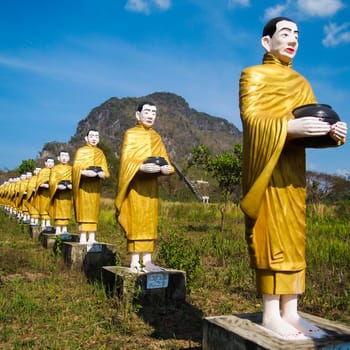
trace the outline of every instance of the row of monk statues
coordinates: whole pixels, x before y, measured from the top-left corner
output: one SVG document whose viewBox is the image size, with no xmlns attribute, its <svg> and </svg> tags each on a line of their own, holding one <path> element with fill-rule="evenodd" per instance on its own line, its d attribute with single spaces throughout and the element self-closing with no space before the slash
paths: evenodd
<svg viewBox="0 0 350 350">
<path fill-rule="evenodd" d="M 245 218 L 246 235 L 252 267 L 256 273 L 257 291 L 263 295 L 263 325 L 284 339 L 293 340 L 324 337 L 325 332 L 299 316 L 297 309 L 297 299 L 305 290 L 306 199 L 305 146 L 295 142 L 300 139 L 327 136 L 329 144 L 318 147 L 335 147 L 344 144 L 347 133 L 347 124 L 339 120 L 333 123 L 310 113 L 297 119 L 292 112 L 301 106 L 318 104 L 309 82 L 292 68 L 292 61 L 298 49 L 299 30 L 297 24 L 287 17 L 278 17 L 269 21 L 263 29 L 261 44 L 265 52 L 262 63 L 243 70 L 240 78 L 239 101 L 243 132 L 243 197 L 241 205 Z M 39 169 L 15 179 L 11 179 L 1 186 L 1 204 L 11 212 L 34 224 L 41 223 L 43 229 L 50 224 L 50 219 L 54 220 L 57 233 L 66 232 L 73 202 L 76 221 L 79 225 L 80 239 L 81 244 L 94 242 L 97 228 L 100 193 L 100 181 L 110 176 L 104 154 L 98 147 L 99 135 L 98 130 L 89 130 L 86 136 L 86 145 L 77 150 L 72 166 L 68 165 L 70 155 L 62 150 L 58 156 L 59 164 L 54 165 L 54 158 L 47 158 L 44 169 Z M 156 105 L 146 101 L 136 109 L 136 126 L 126 131 L 120 154 L 119 182 L 115 203 L 118 221 L 125 233 L 127 241 L 127 249 L 131 257 L 130 268 L 134 271 L 157 271 L 161 269 L 151 261 L 157 235 L 158 207 L 158 176 L 170 176 L 174 171 L 161 138 L 152 128 L 156 118 Z"/>
<path fill-rule="evenodd" d="M 16 178 L 11 178 L 0 186 L 0 201 L 9 213 L 15 215 L 20 220 L 31 225 L 41 225 L 42 230 L 48 229 L 53 221 L 55 234 L 67 233 L 67 228 L 72 216 L 72 208 L 78 226 L 81 244 L 87 244 L 89 250 L 96 241 L 96 236 L 100 206 L 100 182 L 110 176 L 106 158 L 102 150 L 98 147 L 99 141 L 99 131 L 92 129 L 87 132 L 85 139 L 85 145 L 77 149 L 72 165 L 69 164 L 70 156 L 66 150 L 61 150 L 57 158 L 59 163 L 55 165 L 55 157 L 47 157 L 44 168 L 36 168 L 33 173 L 28 172 Z M 156 107 L 152 102 L 144 101 L 137 107 L 136 114 L 136 126 L 126 131 L 121 149 L 118 193 L 115 202 L 119 222 L 125 233 L 127 240 L 127 249 L 131 256 L 130 268 L 136 272 L 161 271 L 160 267 L 152 263 L 152 255 L 157 237 L 158 211 L 158 176 L 172 175 L 174 171 L 160 136 L 152 127 L 156 119 Z"/>
</svg>

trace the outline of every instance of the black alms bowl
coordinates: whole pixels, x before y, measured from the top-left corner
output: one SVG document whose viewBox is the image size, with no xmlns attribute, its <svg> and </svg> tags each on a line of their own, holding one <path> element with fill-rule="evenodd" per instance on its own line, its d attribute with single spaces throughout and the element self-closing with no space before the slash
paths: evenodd
<svg viewBox="0 0 350 350">
<path fill-rule="evenodd" d="M 150 163 L 154 163 L 160 166 L 168 165 L 168 163 L 165 158 L 158 156 L 151 156 L 153 157 L 148 157 L 144 162 L 144 164 Z"/>
<path fill-rule="evenodd" d="M 295 118 L 298 118 L 310 116 L 317 118 L 322 118 L 323 121 L 333 124 L 340 121 L 338 114 L 334 111 L 330 105 L 324 104 L 308 104 L 296 108 L 292 112 Z M 313 137 L 298 138 L 293 140 L 293 144 L 296 144 L 308 148 L 315 148 L 332 147 L 337 146 L 337 142 L 328 135 Z"/>
</svg>

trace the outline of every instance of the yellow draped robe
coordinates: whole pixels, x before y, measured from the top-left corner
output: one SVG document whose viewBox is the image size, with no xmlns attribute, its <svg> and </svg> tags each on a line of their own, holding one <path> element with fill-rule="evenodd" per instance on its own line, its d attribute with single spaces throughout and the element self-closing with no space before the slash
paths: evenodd
<svg viewBox="0 0 350 350">
<path fill-rule="evenodd" d="M 72 174 L 73 186 L 73 199 L 75 216 L 76 220 L 79 224 L 79 230 L 85 232 L 96 232 L 99 217 L 100 199 L 100 178 L 98 177 L 93 178 L 82 176 L 81 171 L 86 169 L 90 166 L 100 166 L 104 172 L 106 179 L 110 176 L 105 156 L 102 150 L 95 146 L 88 144 L 77 150 L 73 164 Z"/>
<path fill-rule="evenodd" d="M 16 196 L 16 186 L 17 182 L 15 181 L 14 181 L 10 183 L 8 191 L 8 198 L 9 204 L 13 210 L 16 210 L 16 202 L 15 204 Z"/>
<path fill-rule="evenodd" d="M 49 188 L 41 187 L 39 186 L 45 183 L 49 183 L 50 173 L 51 169 L 47 167 L 46 167 L 44 168 L 43 168 L 39 171 L 36 186 L 36 191 L 37 201 L 40 218 L 40 219 L 45 220 L 49 220 L 50 218 L 48 211 L 48 207 L 50 199 L 50 195 Z"/>
<path fill-rule="evenodd" d="M 115 201 L 118 217 L 118 221 L 125 233 L 128 241 L 127 250 L 131 253 L 152 253 L 154 249 L 154 243 L 157 238 L 158 214 L 158 183 L 157 179 L 160 174 L 147 174 L 139 171 L 141 165 L 149 156 L 160 156 L 166 159 L 169 165 L 171 164 L 164 145 L 159 134 L 151 128 L 146 128 L 140 122 L 136 126 L 126 131 L 124 137 L 121 152 L 118 185 L 118 193 Z M 174 173 L 173 166 L 170 173 Z"/>
<path fill-rule="evenodd" d="M 34 219 L 39 219 L 39 212 L 38 207 L 39 207 L 37 202 L 38 198 L 35 194 L 36 194 L 36 188 L 38 176 L 37 175 L 33 175 L 29 180 L 27 188 L 27 204 L 29 211 L 30 217 Z"/>
<path fill-rule="evenodd" d="M 243 127 L 243 196 L 241 207 L 245 215 L 246 235 L 252 267 L 256 269 L 257 285 L 258 291 L 264 294 L 299 294 L 305 291 L 305 280 L 306 202 L 305 148 L 286 142 L 288 121 L 293 118 L 292 111 L 299 106 L 316 102 L 311 86 L 305 78 L 270 54 L 266 54 L 262 65 L 248 67 L 242 71 L 240 82 L 240 108 Z"/>
<path fill-rule="evenodd" d="M 59 183 L 64 180 L 72 182 L 72 166 L 65 164 L 60 163 L 54 166 L 51 170 L 50 178 L 49 183 L 50 197 L 49 210 L 50 216 L 55 220 L 55 225 L 62 226 L 68 226 L 71 216 L 72 204 L 72 190 L 68 189 L 63 190 L 59 190 L 58 187 Z"/>
<path fill-rule="evenodd" d="M 29 215 L 29 211 L 27 201 L 27 188 L 29 180 L 30 179 L 21 179 L 19 182 L 18 196 L 17 201 L 17 206 L 20 211 L 23 215 Z"/>
</svg>

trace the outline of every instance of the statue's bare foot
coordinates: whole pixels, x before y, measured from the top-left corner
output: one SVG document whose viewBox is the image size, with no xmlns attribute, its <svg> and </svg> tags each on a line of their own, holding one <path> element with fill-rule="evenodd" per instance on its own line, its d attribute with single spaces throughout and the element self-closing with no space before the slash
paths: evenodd
<svg viewBox="0 0 350 350">
<path fill-rule="evenodd" d="M 141 272 L 142 269 L 140 264 L 138 262 L 136 263 L 131 263 L 130 268 L 131 271 L 135 273 L 137 273 Z"/>
<path fill-rule="evenodd" d="M 160 267 L 156 265 L 151 262 L 146 262 L 143 268 L 143 271 L 146 272 L 159 272 L 164 270 Z"/>
<path fill-rule="evenodd" d="M 311 338 L 318 339 L 325 337 L 328 334 L 320 328 L 316 326 L 297 315 L 296 317 L 283 318 L 283 319 L 294 327 L 301 332 L 306 336 Z"/>
<path fill-rule="evenodd" d="M 290 324 L 285 321 L 281 318 L 280 318 L 272 320 L 264 321 L 263 324 L 264 327 L 270 330 L 283 339 L 288 340 L 303 340 L 310 339 L 301 332 Z"/>
</svg>

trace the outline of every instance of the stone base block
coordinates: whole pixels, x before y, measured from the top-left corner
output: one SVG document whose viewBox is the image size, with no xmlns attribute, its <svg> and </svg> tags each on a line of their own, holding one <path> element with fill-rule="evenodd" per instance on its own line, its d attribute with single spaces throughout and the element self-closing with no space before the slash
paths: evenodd
<svg viewBox="0 0 350 350">
<path fill-rule="evenodd" d="M 318 317 L 303 313 L 299 314 L 304 318 L 327 332 L 327 336 L 320 339 L 301 340 L 297 341 L 285 340 L 277 336 L 272 332 L 261 326 L 262 313 L 249 314 L 226 316 L 210 317 L 204 318 L 203 329 L 203 337 L 202 350 L 237 350 L 248 350 L 263 349 L 286 350 L 305 349 L 341 350 L 350 349 L 350 327 Z"/>
<path fill-rule="evenodd" d="M 101 280 L 102 276 L 102 267 L 106 265 L 115 265 L 116 261 L 116 247 L 110 244 L 97 242 L 89 246 L 86 244 L 82 244 L 75 242 L 63 242 L 61 248 L 62 254 L 64 261 L 69 268 L 83 271 L 89 280 Z"/>
<path fill-rule="evenodd" d="M 64 233 L 56 235 L 57 234 L 49 233 L 41 233 L 40 238 L 42 244 L 44 248 L 52 248 L 56 251 L 61 250 L 61 246 L 63 242 L 79 242 L 80 238 L 80 235 L 78 234 Z"/>
<path fill-rule="evenodd" d="M 40 226 L 38 225 L 30 225 L 29 228 L 29 233 L 32 239 L 37 240 L 39 239 L 40 234 L 42 230 Z"/>
<path fill-rule="evenodd" d="M 185 272 L 166 268 L 160 272 L 138 273 L 132 272 L 130 268 L 113 266 L 103 266 L 102 273 L 103 281 L 109 293 L 118 295 L 118 297 L 127 302 L 137 302 L 143 305 L 164 305 L 179 302 L 184 302 L 186 298 L 186 279 Z"/>
</svg>

